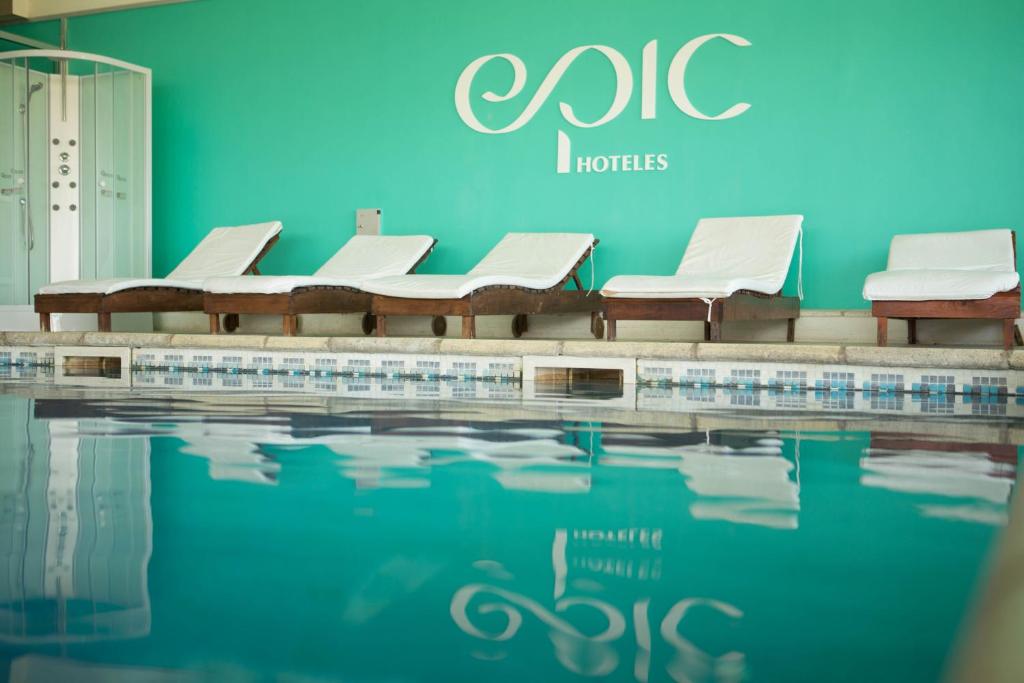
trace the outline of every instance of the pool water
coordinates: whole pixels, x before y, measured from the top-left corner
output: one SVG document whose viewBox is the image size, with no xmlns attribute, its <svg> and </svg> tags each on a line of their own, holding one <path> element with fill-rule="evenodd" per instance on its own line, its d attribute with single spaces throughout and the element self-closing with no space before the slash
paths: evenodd
<svg viewBox="0 0 1024 683">
<path fill-rule="evenodd" d="M 711 420 L 515 403 L 334 401 L 303 397 L 107 394 L 20 386 L 0 398 L 0 681 L 580 681 L 933 681 L 940 678 L 983 580 L 986 563 L 1005 521 L 1017 471 L 1018 447 L 1006 444 L 1006 423 L 804 419 L 800 422 L 732 414 Z"/>
</svg>

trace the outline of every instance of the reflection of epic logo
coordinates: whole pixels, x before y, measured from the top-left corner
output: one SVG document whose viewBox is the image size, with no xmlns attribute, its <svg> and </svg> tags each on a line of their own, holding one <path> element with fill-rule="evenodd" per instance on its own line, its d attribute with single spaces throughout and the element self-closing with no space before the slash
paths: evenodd
<svg viewBox="0 0 1024 683">
<path fill-rule="evenodd" d="M 476 117 L 470 101 L 471 87 L 478 72 L 492 60 L 501 59 L 513 66 L 513 82 L 503 95 L 492 91 L 484 91 L 481 98 L 489 102 L 503 102 L 518 96 L 525 87 L 527 75 L 525 63 L 516 55 L 505 53 L 486 55 L 471 62 L 461 73 L 455 88 L 455 103 L 457 112 L 465 124 L 475 131 L 486 134 L 502 134 L 516 131 L 530 121 L 544 104 L 562 77 L 575 60 L 584 53 L 593 50 L 605 56 L 613 67 L 616 79 L 615 93 L 611 104 L 603 115 L 590 122 L 580 120 L 569 103 L 558 102 L 562 117 L 570 124 L 580 128 L 598 127 L 618 117 L 629 103 L 633 89 L 633 73 L 627 60 L 619 51 L 605 45 L 585 45 L 569 50 L 553 66 L 519 115 L 508 125 L 495 129 L 487 127 Z M 711 115 L 699 111 L 690 100 L 685 87 L 686 72 L 692 55 L 704 44 L 719 37 L 736 46 L 747 47 L 751 42 L 736 35 L 717 33 L 698 37 L 683 45 L 674 56 L 669 66 L 667 84 L 670 97 L 679 110 L 693 118 L 712 121 L 731 119 L 747 111 L 751 105 L 745 102 L 735 104 L 719 114 Z M 656 119 L 657 99 L 656 79 L 657 73 L 657 40 L 652 40 L 643 47 L 641 70 L 641 119 Z M 559 172 L 568 172 L 568 138 L 559 130 Z M 668 161 L 653 169 L 647 164 L 630 164 L 627 170 L 665 170 Z"/>
</svg>

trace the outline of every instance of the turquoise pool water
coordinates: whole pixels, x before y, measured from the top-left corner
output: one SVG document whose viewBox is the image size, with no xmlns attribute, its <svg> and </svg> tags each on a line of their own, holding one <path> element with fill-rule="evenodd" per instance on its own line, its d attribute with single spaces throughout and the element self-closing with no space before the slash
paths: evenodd
<svg viewBox="0 0 1024 683">
<path fill-rule="evenodd" d="M 289 396 L 122 393 L 0 385 L 0 515 L 0 681 L 580 681 L 933 681 L 940 678 L 1007 513 L 1017 471 L 1018 449 L 1007 436 L 1016 425 L 992 420 L 920 420 L 815 416 L 657 415 L 546 403 L 367 401 Z"/>
</svg>

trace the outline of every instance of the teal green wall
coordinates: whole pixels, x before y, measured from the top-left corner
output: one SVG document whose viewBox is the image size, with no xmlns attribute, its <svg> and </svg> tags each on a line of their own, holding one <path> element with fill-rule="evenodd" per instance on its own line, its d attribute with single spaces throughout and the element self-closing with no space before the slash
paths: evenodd
<svg viewBox="0 0 1024 683">
<path fill-rule="evenodd" d="M 672 273 L 698 217 L 799 212 L 806 216 L 806 307 L 863 307 L 860 292 L 865 274 L 884 267 L 889 236 L 897 232 L 1024 226 L 1024 118 L 1024 41 L 1019 40 L 1024 4 L 1008 0 L 754 0 L 580 0 L 485 3 L 476 0 L 282 3 L 278 0 L 198 0 L 190 3 L 71 19 L 71 45 L 152 67 L 155 75 L 154 272 L 167 273 L 211 226 L 281 218 L 285 237 L 265 263 L 268 273 L 310 272 L 352 234 L 356 207 L 383 207 L 386 233 L 433 233 L 441 242 L 425 273 L 467 269 L 507 230 L 591 230 L 602 239 L 597 260 L 597 281 L 622 272 Z M 575 129 L 560 117 L 557 101 L 571 102 L 581 117 L 598 118 L 612 99 L 613 73 L 604 58 L 591 52 L 574 64 L 535 119 L 515 133 L 487 136 L 470 130 L 454 112 L 454 82 L 468 62 L 487 53 L 512 52 L 523 59 L 529 72 L 524 93 L 510 103 L 473 102 L 477 115 L 496 127 L 514 119 L 557 58 L 571 48 L 594 42 L 616 48 L 630 60 L 636 82 L 632 100 L 623 115 L 599 129 Z M 686 79 L 694 104 L 714 114 L 742 100 L 753 107 L 739 118 L 717 122 L 693 120 L 674 108 L 665 84 L 669 61 L 679 47 L 696 36 L 719 32 L 739 34 L 753 43 L 743 50 L 718 40 L 697 52 Z M 555 135 L 559 128 L 571 134 L 575 153 L 668 152 L 671 166 L 663 173 L 555 175 Z M 640 120 L 640 49 L 652 38 L 660 41 L 657 119 Z M 473 90 L 507 90 L 511 70 L 491 64 Z"/>
</svg>

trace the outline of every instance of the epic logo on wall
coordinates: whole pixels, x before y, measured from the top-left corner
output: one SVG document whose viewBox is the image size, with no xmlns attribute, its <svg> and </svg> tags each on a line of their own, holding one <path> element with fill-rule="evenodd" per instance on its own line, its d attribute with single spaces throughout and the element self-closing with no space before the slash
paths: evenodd
<svg viewBox="0 0 1024 683">
<path fill-rule="evenodd" d="M 628 61 L 619 51 L 605 45 L 585 45 L 568 50 L 552 67 L 520 114 L 509 125 L 496 129 L 487 128 L 475 115 L 470 99 L 471 86 L 478 72 L 489 62 L 496 59 L 503 59 L 513 67 L 513 83 L 505 93 L 483 92 L 482 99 L 488 102 L 503 102 L 518 96 L 526 85 L 527 71 L 524 62 L 514 54 L 501 53 L 482 56 L 471 62 L 460 75 L 455 88 L 455 107 L 462 121 L 473 130 L 486 134 L 506 134 L 516 131 L 528 123 L 545 103 L 566 71 L 581 54 L 593 50 L 605 56 L 614 68 L 616 83 L 614 98 L 607 111 L 597 119 L 589 122 L 580 120 L 569 103 L 559 101 L 559 109 L 566 122 L 578 128 L 597 128 L 617 118 L 630 102 L 633 91 L 633 73 Z M 576 156 L 574 164 L 569 136 L 560 129 L 557 133 L 557 157 L 556 168 L 558 173 L 590 173 L 646 171 L 664 171 L 670 166 L 667 153 L 616 154 L 585 156 Z M 717 121 L 734 118 L 748 110 L 751 105 L 745 102 L 735 104 L 719 114 L 711 115 L 699 111 L 688 98 L 685 83 L 687 68 L 694 53 L 707 42 L 721 38 L 738 47 L 751 46 L 750 41 L 736 35 L 718 33 L 700 36 L 688 42 L 677 51 L 670 64 L 668 74 L 668 92 L 674 104 L 683 114 L 700 120 Z M 641 119 L 655 119 L 657 112 L 657 40 L 652 40 L 643 47 L 641 66 Z"/>
</svg>

